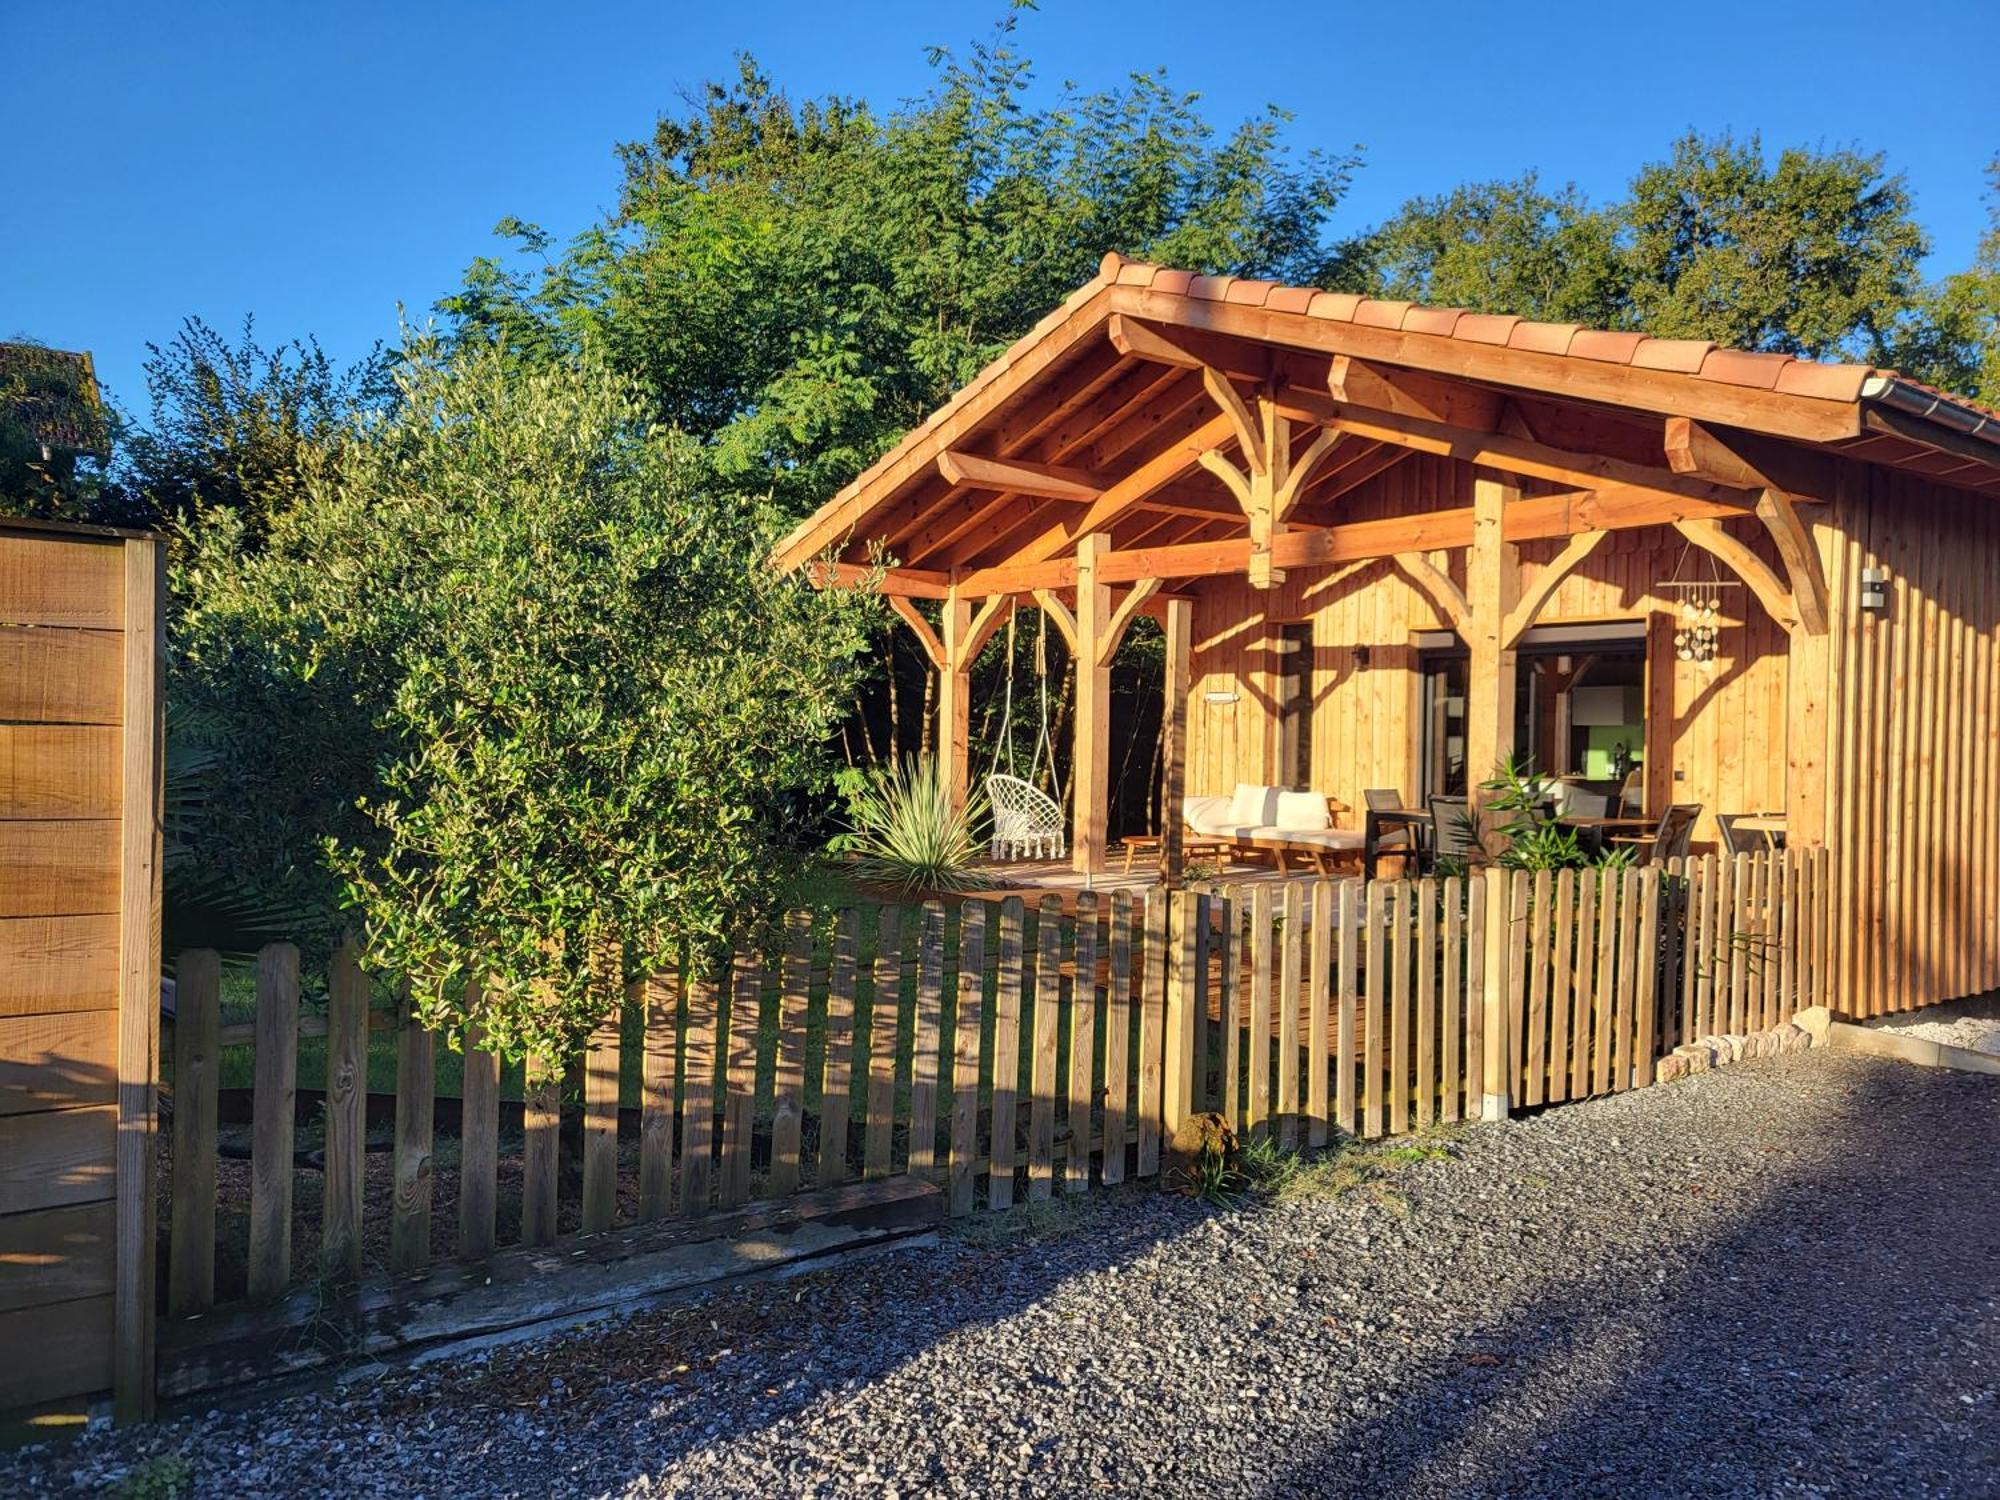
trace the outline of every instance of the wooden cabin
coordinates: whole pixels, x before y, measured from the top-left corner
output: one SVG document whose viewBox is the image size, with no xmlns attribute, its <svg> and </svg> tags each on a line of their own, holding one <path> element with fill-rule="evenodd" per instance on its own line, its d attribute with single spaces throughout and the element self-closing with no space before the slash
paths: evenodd
<svg viewBox="0 0 2000 1500">
<path fill-rule="evenodd" d="M 1503 758 L 1522 753 L 1542 772 L 1626 787 L 1655 815 L 1669 804 L 1699 804 L 1696 849 L 1715 844 L 1717 814 L 1782 814 L 1791 845 L 1826 845 L 1835 869 L 1843 1009 L 1869 1015 L 2000 986 L 2000 415 L 1882 370 L 1176 271 L 1109 256 L 1093 279 L 784 541 L 772 561 L 830 585 L 878 587 L 918 634 L 938 671 L 942 768 L 956 797 L 967 794 L 968 671 L 1013 600 L 1033 600 L 1058 623 L 1077 661 L 1072 852 L 1079 871 L 1105 868 L 1110 658 L 1135 614 L 1160 618 L 1168 644 L 1164 807 L 1254 783 L 1323 792 L 1346 827 L 1361 827 L 1364 790 L 1395 789 L 1410 806 L 1478 784 Z"/>
</svg>

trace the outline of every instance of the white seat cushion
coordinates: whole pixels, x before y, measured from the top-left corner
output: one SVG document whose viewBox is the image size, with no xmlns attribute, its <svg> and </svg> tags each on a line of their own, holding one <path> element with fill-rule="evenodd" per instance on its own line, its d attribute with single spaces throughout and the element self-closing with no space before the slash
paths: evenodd
<svg viewBox="0 0 2000 1500">
<path fill-rule="evenodd" d="M 1183 799 L 1183 817 L 1188 827 L 1198 833 L 1219 837 L 1228 836 L 1230 825 L 1230 813 L 1231 797 L 1216 795 L 1203 796 L 1188 796 Z"/>
<path fill-rule="evenodd" d="M 1276 826 L 1289 830 L 1310 831 L 1330 828 L 1332 822 L 1326 798 L 1318 793 L 1308 792 L 1279 791 L 1276 797 L 1275 815 L 1271 820 Z"/>
<path fill-rule="evenodd" d="M 1232 824 L 1245 827 L 1265 826 L 1277 822 L 1276 805 L 1279 793 L 1275 787 L 1245 783 L 1238 783 L 1230 799 L 1229 820 Z"/>
</svg>

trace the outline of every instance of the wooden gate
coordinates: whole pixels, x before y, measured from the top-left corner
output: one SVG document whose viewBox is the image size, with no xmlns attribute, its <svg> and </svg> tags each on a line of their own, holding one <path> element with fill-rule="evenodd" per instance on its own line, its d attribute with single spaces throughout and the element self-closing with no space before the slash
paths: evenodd
<svg viewBox="0 0 2000 1500">
<path fill-rule="evenodd" d="M 67 1404 L 113 1389 L 120 1419 L 148 1414 L 153 1356 L 152 1151 L 159 1004 L 161 717 L 158 682 L 163 587 L 161 545 L 151 537 L 0 520 L 0 1350 L 0 1412 Z"/>
</svg>

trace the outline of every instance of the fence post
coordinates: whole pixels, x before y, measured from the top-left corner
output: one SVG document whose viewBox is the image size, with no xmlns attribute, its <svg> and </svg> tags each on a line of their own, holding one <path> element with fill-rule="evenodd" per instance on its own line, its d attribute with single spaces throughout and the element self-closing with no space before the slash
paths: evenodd
<svg viewBox="0 0 2000 1500">
<path fill-rule="evenodd" d="M 1482 981 L 1480 991 L 1482 1050 L 1482 1121 L 1505 1120 L 1511 1111 L 1510 1080 L 1512 1051 L 1508 1022 L 1509 912 L 1508 872 L 1497 866 L 1489 866 L 1483 874 L 1487 894 L 1484 925 Z"/>
<path fill-rule="evenodd" d="M 192 950 L 181 954 L 177 965 L 176 1012 L 172 1038 L 174 1059 L 168 1313 L 175 1316 L 205 1310 L 214 1304 L 216 1176 L 218 1102 L 220 958 L 213 950 Z"/>
<path fill-rule="evenodd" d="M 1198 897 L 1193 893 L 1179 889 L 1170 896 L 1164 1025 L 1165 1043 L 1162 1102 L 1162 1125 L 1165 1138 L 1171 1140 L 1192 1108 L 1194 1018 L 1196 915 Z"/>
<path fill-rule="evenodd" d="M 285 1291 L 291 1275 L 294 1134 L 299 1014 L 299 950 L 290 943 L 276 943 L 263 948 L 257 961 L 251 1206 L 246 1294 L 255 1301 L 275 1298 Z"/>
</svg>

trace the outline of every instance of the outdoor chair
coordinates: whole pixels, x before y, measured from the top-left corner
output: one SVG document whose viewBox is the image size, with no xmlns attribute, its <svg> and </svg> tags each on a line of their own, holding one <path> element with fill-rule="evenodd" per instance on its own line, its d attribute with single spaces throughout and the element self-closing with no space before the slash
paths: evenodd
<svg viewBox="0 0 2000 1500">
<path fill-rule="evenodd" d="M 1407 863 L 1421 863 L 1423 855 L 1420 824 L 1409 818 L 1382 819 L 1376 816 L 1380 813 L 1401 813 L 1407 811 L 1398 789 L 1364 789 L 1364 876 L 1370 880 L 1376 877 L 1378 856 L 1387 853 L 1399 856 Z"/>
<path fill-rule="evenodd" d="M 990 848 L 991 856 L 998 860 L 1059 859 L 1065 856 L 1064 819 L 1059 805 L 1029 782 L 1003 774 L 989 775 L 985 787 L 993 819 L 993 830 Z"/>
<path fill-rule="evenodd" d="M 1616 838 L 1612 842 L 1634 848 L 1641 864 L 1661 863 L 1688 855 L 1693 830 L 1702 810 L 1701 804 L 1672 804 L 1662 816 L 1652 835 Z"/>
<path fill-rule="evenodd" d="M 1434 869 L 1441 859 L 1451 859 L 1469 866 L 1485 863 L 1485 851 L 1478 838 L 1476 825 L 1472 819 L 1469 799 L 1434 796 L 1428 800 L 1431 829 L 1426 855 L 1427 867 Z"/>
<path fill-rule="evenodd" d="M 1785 846 L 1783 834 L 1758 831 L 1738 832 L 1735 825 L 1744 818 L 1777 816 L 1773 814 L 1725 814 L 1716 817 L 1723 852 L 1730 855 L 1759 854 L 1774 850 L 1782 850 Z"/>
</svg>

